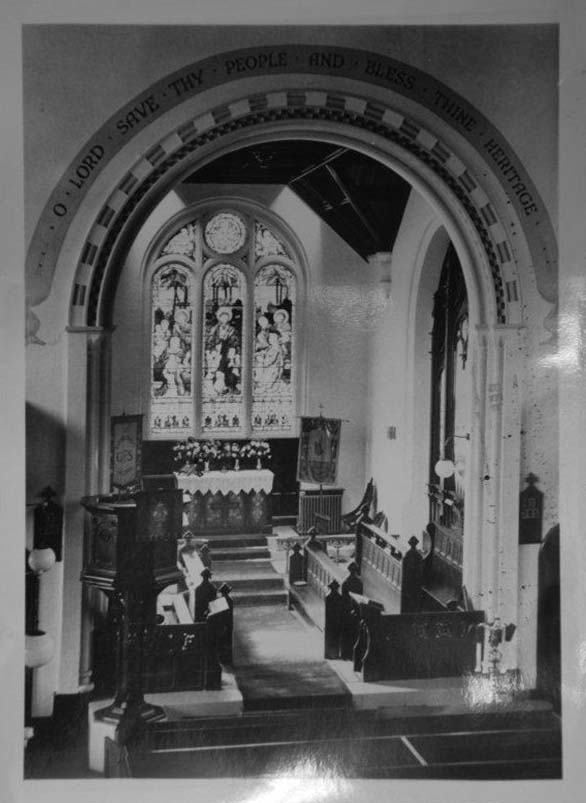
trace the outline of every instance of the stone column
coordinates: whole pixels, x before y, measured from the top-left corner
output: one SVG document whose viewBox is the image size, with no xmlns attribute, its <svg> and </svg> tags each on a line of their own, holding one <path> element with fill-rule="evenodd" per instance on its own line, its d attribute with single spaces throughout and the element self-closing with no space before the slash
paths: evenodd
<svg viewBox="0 0 586 803">
<path fill-rule="evenodd" d="M 107 493 L 109 489 L 109 463 L 110 445 L 109 440 L 111 331 L 99 330 L 87 330 L 87 370 L 86 493 L 90 495 Z M 108 603 L 106 596 L 101 592 L 84 584 L 82 593 L 81 649 L 80 662 L 80 686 L 90 691 L 93 687 L 92 678 L 93 659 L 92 648 L 94 617 L 96 610 L 106 614 Z M 86 528 L 84 532 L 84 563 L 88 556 L 88 533 Z"/>
<path fill-rule="evenodd" d="M 484 437 L 480 439 L 482 463 L 480 478 L 481 491 L 479 495 L 481 517 L 478 522 L 481 541 L 477 557 L 477 575 L 479 579 L 479 607 L 485 610 L 489 622 L 498 615 L 503 623 L 517 623 L 518 615 L 519 556 L 518 535 L 521 445 L 521 373 L 523 362 L 523 336 L 520 327 L 496 326 L 485 332 L 486 365 L 485 401 L 476 400 L 480 425 L 484 406 Z M 512 666 L 516 661 L 513 648 L 509 652 Z M 476 387 L 483 386 L 481 380 Z"/>
<path fill-rule="evenodd" d="M 71 694 L 91 690 L 91 665 L 88 651 L 91 635 L 91 625 L 86 614 L 87 606 L 80 577 L 84 559 L 85 539 L 85 512 L 80 504 L 81 497 L 98 488 L 100 473 L 99 468 L 101 417 L 109 415 L 100 400 L 100 390 L 106 379 L 100 371 L 102 346 L 95 346 L 109 337 L 102 329 L 69 327 L 66 336 L 65 414 L 64 421 L 66 434 L 65 449 L 65 490 L 64 494 L 62 630 L 58 649 L 60 665 L 58 693 Z"/>
<path fill-rule="evenodd" d="M 497 331 L 502 370 L 501 378 L 502 396 L 500 459 L 499 512 L 498 530 L 499 534 L 498 551 L 495 568 L 497 573 L 496 590 L 497 610 L 503 624 L 513 623 L 519 626 L 519 501 L 521 470 L 521 420 L 524 354 L 524 330 L 519 327 L 499 327 Z M 507 648 L 507 662 L 510 668 L 517 668 L 517 639 Z"/>
<path fill-rule="evenodd" d="M 483 558 L 482 523 L 482 514 L 484 503 L 484 486 L 486 445 L 485 440 L 486 394 L 488 344 L 486 328 L 478 328 L 470 332 L 469 355 L 471 370 L 471 395 L 469 464 L 466 469 L 463 564 L 463 581 L 475 609 L 483 609 L 485 604 L 482 592 Z"/>
</svg>

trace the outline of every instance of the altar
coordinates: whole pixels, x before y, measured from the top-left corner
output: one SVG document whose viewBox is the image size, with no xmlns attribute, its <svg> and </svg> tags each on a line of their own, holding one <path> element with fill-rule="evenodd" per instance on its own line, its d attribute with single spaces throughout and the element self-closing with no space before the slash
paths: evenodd
<svg viewBox="0 0 586 803">
<path fill-rule="evenodd" d="M 274 473 L 267 469 L 255 470 L 209 471 L 201 475 L 176 473 L 178 487 L 184 491 L 184 528 L 195 534 L 272 533 L 271 503 L 271 492 L 273 485 Z"/>
</svg>

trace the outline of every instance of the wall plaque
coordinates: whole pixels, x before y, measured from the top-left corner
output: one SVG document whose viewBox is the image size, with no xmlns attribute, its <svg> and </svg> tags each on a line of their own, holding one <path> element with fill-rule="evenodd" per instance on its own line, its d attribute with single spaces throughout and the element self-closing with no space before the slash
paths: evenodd
<svg viewBox="0 0 586 803">
<path fill-rule="evenodd" d="M 529 485 L 520 494 L 519 519 L 519 544 L 526 544 L 541 543 L 542 537 L 543 501 L 543 493 L 534 486 L 538 479 L 534 474 L 530 473 L 525 480 Z"/>
</svg>

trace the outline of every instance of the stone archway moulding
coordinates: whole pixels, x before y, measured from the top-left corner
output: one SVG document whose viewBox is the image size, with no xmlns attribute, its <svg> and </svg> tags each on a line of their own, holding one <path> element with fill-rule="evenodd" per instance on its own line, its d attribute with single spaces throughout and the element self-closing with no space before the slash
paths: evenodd
<svg viewBox="0 0 586 803">
<path fill-rule="evenodd" d="M 89 140 L 57 185 L 38 222 L 27 256 L 27 284 L 29 304 L 36 305 L 48 295 L 59 253 L 68 230 L 89 188 L 111 159 L 141 131 L 166 112 L 207 89 L 256 76 L 295 74 L 321 77 L 325 89 L 274 90 L 251 93 L 186 121 L 159 141 L 155 141 L 124 175 L 93 220 L 78 263 L 72 297 L 72 317 L 81 324 L 96 326 L 98 298 L 109 255 L 126 220 L 154 184 L 184 160 L 192 159 L 198 147 L 231 132 L 261 123 L 305 119 L 336 121 L 369 130 L 396 143 L 434 170 L 462 204 L 480 236 L 491 268 L 498 321 L 507 322 L 521 299 L 515 256 L 507 231 L 519 221 L 531 252 L 538 289 L 547 300 L 556 301 L 556 274 L 555 240 L 548 214 L 529 176 L 504 138 L 484 116 L 451 89 L 425 73 L 380 54 L 343 48 L 322 48 L 289 45 L 257 48 L 223 53 L 191 65 L 157 82 L 117 113 Z M 503 205 L 512 207 L 509 220 L 503 218 L 483 187 L 483 182 L 450 145 L 426 125 L 399 110 L 402 96 L 425 107 L 473 146 L 502 187 Z M 327 89 L 329 75 L 390 89 L 389 105 L 334 88 Z"/>
</svg>

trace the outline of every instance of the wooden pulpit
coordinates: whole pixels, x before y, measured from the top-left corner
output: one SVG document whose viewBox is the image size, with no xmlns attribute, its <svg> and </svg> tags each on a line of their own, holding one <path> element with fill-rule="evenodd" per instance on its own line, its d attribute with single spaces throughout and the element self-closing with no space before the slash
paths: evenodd
<svg viewBox="0 0 586 803">
<path fill-rule="evenodd" d="M 82 504 L 90 514 L 89 555 L 81 577 L 82 581 L 105 592 L 108 596 L 115 625 L 116 689 L 114 703 L 96 712 L 95 718 L 117 723 L 128 732 L 140 723 L 164 718 L 164 710 L 145 701 L 143 691 L 145 656 L 156 625 L 156 599 L 162 589 L 180 580 L 183 576 L 177 565 L 177 541 L 181 535 L 182 517 L 182 490 L 159 490 L 137 492 L 130 498 L 122 499 L 112 496 L 95 496 L 82 498 Z"/>
</svg>

